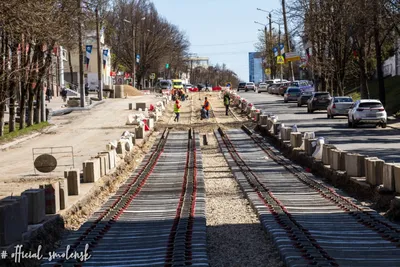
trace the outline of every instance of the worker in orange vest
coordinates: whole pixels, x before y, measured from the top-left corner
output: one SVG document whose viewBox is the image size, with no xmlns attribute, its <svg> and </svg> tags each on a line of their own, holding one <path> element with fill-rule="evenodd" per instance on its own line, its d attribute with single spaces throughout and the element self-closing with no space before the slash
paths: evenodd
<svg viewBox="0 0 400 267">
<path fill-rule="evenodd" d="M 210 104 L 207 98 L 208 97 L 205 97 L 204 106 L 204 107 L 206 111 L 206 118 L 209 119 L 209 116 Z"/>
<path fill-rule="evenodd" d="M 179 100 L 176 100 L 175 104 L 174 105 L 174 112 L 176 116 L 174 120 L 174 121 L 179 122 L 180 112 L 181 104 L 180 106 Z"/>
</svg>

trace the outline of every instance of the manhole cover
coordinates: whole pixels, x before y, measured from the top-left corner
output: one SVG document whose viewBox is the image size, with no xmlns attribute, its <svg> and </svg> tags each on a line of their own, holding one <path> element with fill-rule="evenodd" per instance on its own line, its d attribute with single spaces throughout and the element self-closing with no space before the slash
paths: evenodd
<svg viewBox="0 0 400 267">
<path fill-rule="evenodd" d="M 46 173 L 52 172 L 57 166 L 57 161 L 54 156 L 47 154 L 42 154 L 36 158 L 34 162 L 34 166 L 39 172 Z"/>
</svg>

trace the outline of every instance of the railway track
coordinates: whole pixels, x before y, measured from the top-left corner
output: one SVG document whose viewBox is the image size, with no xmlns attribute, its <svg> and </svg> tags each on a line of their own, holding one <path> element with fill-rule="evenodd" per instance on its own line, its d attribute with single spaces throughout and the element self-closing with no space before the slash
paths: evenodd
<svg viewBox="0 0 400 267">
<path fill-rule="evenodd" d="M 170 132 L 166 129 L 138 169 L 114 195 L 77 231 L 66 236 L 57 252 L 64 253 L 69 245 L 69 253 L 81 253 L 87 250 L 90 259 L 83 261 L 72 258 L 68 259 L 64 258 L 51 261 L 44 259 L 42 266 L 182 266 L 186 265 L 201 266 L 208 266 L 208 262 L 206 250 L 206 234 L 204 192 L 204 175 L 197 167 L 201 165 L 200 141 L 191 128 L 188 132 Z"/>
<path fill-rule="evenodd" d="M 338 193 L 332 188 L 315 179 L 312 174 L 303 172 L 300 166 L 295 165 L 270 146 L 263 138 L 250 132 L 250 136 L 240 130 L 233 130 L 224 132 L 220 129 L 215 132 L 221 148 L 236 178 L 257 212 L 265 230 L 272 236 L 284 262 L 289 266 L 400 266 L 400 227 L 390 222 L 372 210 L 364 208 Z"/>
</svg>

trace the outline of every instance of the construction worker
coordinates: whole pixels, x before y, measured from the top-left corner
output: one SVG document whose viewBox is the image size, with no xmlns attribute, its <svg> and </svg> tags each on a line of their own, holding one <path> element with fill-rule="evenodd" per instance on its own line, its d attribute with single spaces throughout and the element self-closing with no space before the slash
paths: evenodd
<svg viewBox="0 0 400 267">
<path fill-rule="evenodd" d="M 226 116 L 228 116 L 228 114 L 230 103 L 230 97 L 228 91 L 226 91 L 224 95 L 224 103 L 226 110 Z"/>
<path fill-rule="evenodd" d="M 204 107 L 206 111 L 206 118 L 209 119 L 209 116 L 210 104 L 207 98 L 208 97 L 205 97 L 204 106 Z"/>
<path fill-rule="evenodd" d="M 180 112 L 181 105 L 180 104 L 178 99 L 177 99 L 174 105 L 174 112 L 176 116 L 174 120 L 174 121 L 179 122 Z"/>
</svg>

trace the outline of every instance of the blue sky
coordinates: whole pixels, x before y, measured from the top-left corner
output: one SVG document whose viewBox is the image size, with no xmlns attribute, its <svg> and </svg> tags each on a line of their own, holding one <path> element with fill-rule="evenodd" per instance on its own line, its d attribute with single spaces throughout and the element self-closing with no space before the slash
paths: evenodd
<svg viewBox="0 0 400 267">
<path fill-rule="evenodd" d="M 253 22 L 256 21 L 263 23 L 268 23 L 266 16 L 269 14 L 256 10 L 259 8 L 266 10 L 281 9 L 281 1 L 277 0 L 167 0 L 153 0 L 158 12 L 170 22 L 178 26 L 188 37 L 191 44 L 191 53 L 197 53 L 198 56 L 210 57 L 210 62 L 212 65 L 225 63 L 227 67 L 236 72 L 242 80 L 247 81 L 249 73 L 248 68 L 248 52 L 255 51 L 254 45 L 257 41 L 258 31 L 262 26 Z"/>
</svg>

